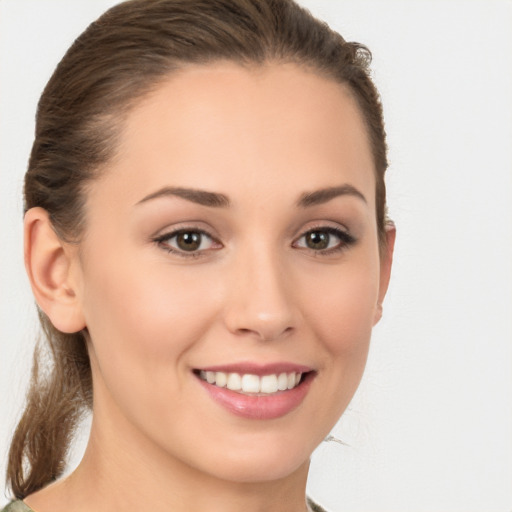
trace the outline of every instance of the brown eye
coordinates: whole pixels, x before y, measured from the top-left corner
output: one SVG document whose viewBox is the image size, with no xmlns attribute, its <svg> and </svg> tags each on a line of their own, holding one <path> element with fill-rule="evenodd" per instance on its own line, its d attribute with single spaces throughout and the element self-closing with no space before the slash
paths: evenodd
<svg viewBox="0 0 512 512">
<path fill-rule="evenodd" d="M 222 247 L 220 243 L 216 241 L 207 233 L 200 230 L 186 229 L 182 229 L 162 235 L 158 237 L 154 240 L 159 246 L 171 253 L 183 256 L 196 256 L 200 255 L 205 251 L 212 249 L 218 249 Z"/>
<path fill-rule="evenodd" d="M 182 232 L 176 235 L 176 240 L 175 245 L 181 250 L 189 252 L 198 250 L 201 246 L 203 235 L 198 232 Z"/>
<path fill-rule="evenodd" d="M 308 248 L 315 250 L 320 250 L 327 249 L 329 246 L 331 235 L 324 231 L 313 231 L 305 234 L 305 243 Z"/>
<path fill-rule="evenodd" d="M 355 243 L 356 241 L 354 237 L 345 231 L 334 227 L 327 226 L 324 228 L 318 228 L 305 232 L 292 246 L 303 249 L 306 249 L 320 253 L 329 254 L 338 250 L 342 250 Z"/>
</svg>

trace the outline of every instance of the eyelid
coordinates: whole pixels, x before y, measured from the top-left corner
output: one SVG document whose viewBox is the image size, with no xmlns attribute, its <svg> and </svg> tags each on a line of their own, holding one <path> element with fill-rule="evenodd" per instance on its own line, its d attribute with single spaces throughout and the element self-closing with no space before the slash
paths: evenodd
<svg viewBox="0 0 512 512">
<path fill-rule="evenodd" d="M 316 255 L 330 255 L 336 253 L 342 252 L 357 242 L 357 239 L 351 234 L 347 228 L 336 223 L 336 224 L 318 222 L 303 229 L 300 235 L 294 239 L 292 246 L 315 254 Z M 297 246 L 298 242 L 307 235 L 316 231 L 321 232 L 321 231 L 326 232 L 331 235 L 336 235 L 339 239 L 339 243 L 334 247 L 322 249 L 315 249 L 307 247 Z"/>
<path fill-rule="evenodd" d="M 219 249 L 223 247 L 222 243 L 210 232 L 204 228 L 196 225 L 186 225 L 186 224 L 168 228 L 159 234 L 151 237 L 151 241 L 167 252 L 185 258 L 196 258 L 204 256 L 210 251 Z M 198 233 L 209 238 L 213 244 L 217 244 L 219 246 L 205 249 L 200 249 L 190 252 L 174 247 L 166 242 L 183 233 L 188 233 L 186 232 Z"/>
</svg>

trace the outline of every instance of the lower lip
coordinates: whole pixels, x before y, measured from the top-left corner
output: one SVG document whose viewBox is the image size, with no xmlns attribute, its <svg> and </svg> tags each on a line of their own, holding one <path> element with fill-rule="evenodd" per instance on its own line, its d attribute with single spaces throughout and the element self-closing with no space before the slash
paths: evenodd
<svg viewBox="0 0 512 512">
<path fill-rule="evenodd" d="M 290 390 L 283 391 L 270 395 L 246 395 L 210 384 L 198 378 L 199 382 L 209 394 L 213 400 L 233 414 L 244 418 L 264 420 L 278 418 L 284 416 L 294 410 L 302 403 L 308 392 L 311 383 L 314 377 L 314 372 L 309 372 L 299 385 Z"/>
</svg>

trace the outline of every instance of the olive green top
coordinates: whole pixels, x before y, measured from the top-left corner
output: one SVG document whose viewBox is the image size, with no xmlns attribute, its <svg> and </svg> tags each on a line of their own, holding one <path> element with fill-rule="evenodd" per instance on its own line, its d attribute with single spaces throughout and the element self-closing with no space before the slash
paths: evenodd
<svg viewBox="0 0 512 512">
<path fill-rule="evenodd" d="M 8 504 L 1 512 L 33 512 L 23 501 L 19 500 L 20 501 L 14 501 Z"/>
<path fill-rule="evenodd" d="M 1 512 L 35 512 L 30 508 L 22 501 L 18 500 L 19 501 L 14 501 L 8 504 Z M 308 498 L 307 502 L 312 512 L 327 512 L 322 508 L 313 502 Z"/>
</svg>

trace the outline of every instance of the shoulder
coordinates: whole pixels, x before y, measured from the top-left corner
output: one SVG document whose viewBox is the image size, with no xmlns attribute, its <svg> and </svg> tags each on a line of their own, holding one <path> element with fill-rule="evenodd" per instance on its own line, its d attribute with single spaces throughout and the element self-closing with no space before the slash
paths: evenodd
<svg viewBox="0 0 512 512">
<path fill-rule="evenodd" d="M 0 512 L 33 512 L 23 501 L 19 500 L 18 501 L 14 501 L 10 503 L 4 508 Z M 318 505 L 308 498 L 307 502 L 311 512 L 327 512 L 323 508 Z"/>
<path fill-rule="evenodd" d="M 328 512 L 314 502 L 308 497 L 307 499 L 307 503 L 309 508 L 311 512 Z"/>
<path fill-rule="evenodd" d="M 13 501 L 0 511 L 1 512 L 33 512 L 23 501 L 19 500 L 17 501 Z"/>
</svg>

